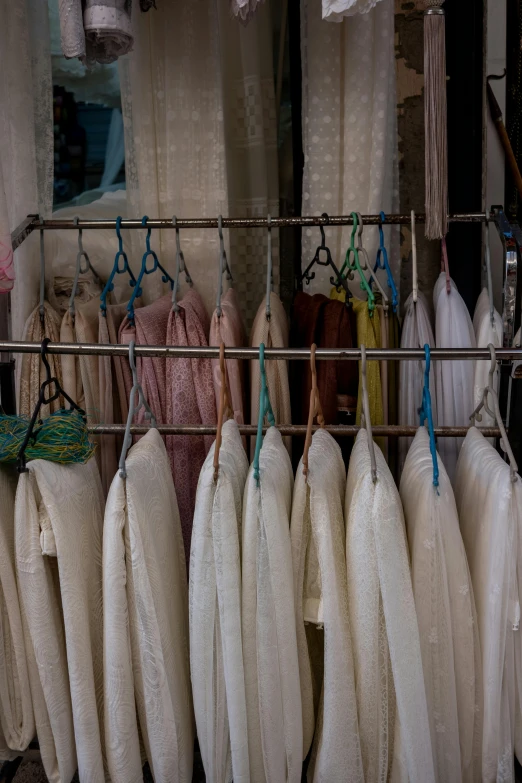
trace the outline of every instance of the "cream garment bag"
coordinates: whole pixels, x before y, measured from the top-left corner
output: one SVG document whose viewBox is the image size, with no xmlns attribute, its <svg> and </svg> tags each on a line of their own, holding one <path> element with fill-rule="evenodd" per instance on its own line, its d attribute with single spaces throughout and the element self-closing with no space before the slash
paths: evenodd
<svg viewBox="0 0 522 783">
<path fill-rule="evenodd" d="M 81 783 L 104 783 L 103 746 L 103 631 L 102 604 L 102 551 L 103 497 L 100 479 L 95 459 L 84 464 L 62 465 L 41 460 L 31 461 L 19 478 L 15 506 L 15 545 L 17 574 L 23 613 L 27 622 L 24 629 L 36 728 L 45 772 L 51 783 L 69 783 L 78 767 Z"/>
<path fill-rule="evenodd" d="M 345 504 L 349 612 L 353 643 L 358 716 L 365 783 L 387 779 L 392 769 L 393 752 L 401 761 L 401 775 L 394 769 L 392 779 L 429 782 L 435 780 L 417 620 L 413 595 L 402 508 L 398 492 L 381 450 L 374 444 L 378 480 L 373 483 L 367 431 L 363 428 L 359 433 L 350 459 Z M 392 754 L 392 738 L 395 732 L 395 746 Z"/>
<path fill-rule="evenodd" d="M 353 659 L 348 604 L 345 550 L 345 533 L 343 516 L 346 475 L 340 449 L 330 434 L 323 430 L 314 432 L 308 456 L 308 478 L 304 477 L 302 459 L 297 470 L 292 506 L 291 533 L 299 660 L 303 715 L 303 754 L 307 755 L 313 735 L 314 741 L 308 776 L 309 783 L 363 783 L 364 779 L 357 715 Z M 319 684 L 321 690 L 315 735 L 312 690 L 312 673 L 319 680 L 320 674 L 312 671 L 304 623 L 324 627 L 324 676 Z"/>
<path fill-rule="evenodd" d="M 179 515 L 169 461 L 163 441 L 156 429 L 151 429 L 128 453 L 125 464 L 127 478 L 116 475 L 110 488 L 105 515 L 103 541 L 104 669 L 105 729 L 108 767 L 112 783 L 143 783 L 138 723 L 155 783 L 189 783 L 192 779 L 194 735 L 190 688 L 186 567 Z"/>
<path fill-rule="evenodd" d="M 250 782 L 241 622 L 241 515 L 243 493 L 248 469 L 248 463 L 236 422 L 230 419 L 223 424 L 217 481 L 214 477 L 214 442 L 205 460 L 198 483 L 191 544 L 189 594 L 190 656 L 192 686 L 197 732 L 207 783 L 246 783 Z"/>
<path fill-rule="evenodd" d="M 491 343 L 495 348 L 502 347 L 503 333 L 502 317 L 495 309 L 493 313 L 493 324 L 491 316 L 489 295 L 488 290 L 484 287 L 477 301 L 473 318 L 473 325 L 475 333 L 477 347 L 486 347 Z M 483 391 L 489 382 L 490 360 L 479 360 L 475 362 L 474 379 L 474 407 L 479 404 L 482 399 Z M 491 427 L 495 426 L 494 418 L 483 408 L 481 413 L 482 421 L 476 421 L 476 427 Z M 496 368 L 493 378 L 493 388 L 498 394 L 499 378 L 499 372 Z"/>
<path fill-rule="evenodd" d="M 0 759 L 12 757 L 8 749 L 16 751 L 24 751 L 34 737 L 35 727 L 21 614 L 15 570 L 14 523 L 14 508 L 16 485 L 16 474 L 13 468 L 1 466 L 0 471 L 0 716 L 1 728 L 7 748 L 0 749 Z"/>
<path fill-rule="evenodd" d="M 412 561 L 412 581 L 419 628 L 424 677 L 437 783 L 481 783 L 482 713 L 482 679 L 480 645 L 473 591 L 452 488 L 444 466 L 439 457 L 439 487 L 433 485 L 433 467 L 428 430 L 420 426 L 408 454 L 401 479 L 400 488 Z"/>
<path fill-rule="evenodd" d="M 258 486 L 252 465 L 247 479 L 243 508 L 242 573 L 242 627 L 247 706 L 248 741 L 250 764 L 250 780 L 254 783 L 300 783 L 302 774 L 303 748 L 302 711 L 292 573 L 292 556 L 290 536 L 290 515 L 293 485 L 293 474 L 290 459 L 280 434 L 275 427 L 270 427 L 265 435 L 259 457 L 260 480 Z"/>
<path fill-rule="evenodd" d="M 520 529 L 522 518 L 522 482 L 520 477 L 512 484 L 510 468 L 477 428 L 471 427 L 462 447 L 457 467 L 455 493 L 461 529 L 468 560 L 475 597 L 482 653 L 484 712 L 482 753 L 482 783 L 510 783 L 514 781 L 515 685 L 515 647 L 520 667 L 520 599 L 517 576 L 517 549 L 520 545 Z"/>
</svg>

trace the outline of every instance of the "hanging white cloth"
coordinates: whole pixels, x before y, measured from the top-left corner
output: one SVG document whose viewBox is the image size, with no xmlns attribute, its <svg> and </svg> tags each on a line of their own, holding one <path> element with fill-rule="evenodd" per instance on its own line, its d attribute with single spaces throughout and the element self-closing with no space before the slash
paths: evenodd
<svg viewBox="0 0 522 783">
<path fill-rule="evenodd" d="M 104 783 L 103 746 L 103 630 L 102 605 L 102 534 L 104 498 L 95 459 L 84 464 L 62 465 L 41 460 L 28 462 L 28 472 L 20 474 L 15 503 L 15 546 L 17 575 L 23 614 L 26 621 L 24 631 L 37 733 L 45 771 L 51 783 L 69 783 L 78 767 L 81 783 Z"/>
<path fill-rule="evenodd" d="M 515 643 L 520 648 L 520 598 L 517 577 L 517 549 L 520 545 L 520 526 L 522 518 L 522 484 L 519 477 L 515 484 L 511 482 L 510 468 L 476 427 L 472 427 L 468 432 L 461 450 L 457 467 L 455 494 L 462 534 L 470 570 L 476 604 L 482 654 L 484 709 L 482 756 L 482 783 L 510 783 L 515 780 L 513 763 L 515 723 Z"/>
<path fill-rule="evenodd" d="M 342 22 L 344 17 L 349 17 L 370 12 L 377 4 L 381 0 L 322 0 L 322 13 L 323 19 L 335 22 Z"/>
<path fill-rule="evenodd" d="M 399 369 L 399 425 L 417 426 L 419 422 L 419 408 L 421 407 L 425 364 L 424 360 L 416 361 L 401 361 Z M 419 291 L 417 295 L 417 302 L 413 302 L 413 292 L 406 300 L 400 348 L 408 348 L 423 349 L 426 343 L 432 348 L 436 345 L 426 297 Z M 399 441 L 399 475 L 401 474 L 412 439 L 401 437 Z M 430 374 L 430 386 L 433 420 L 437 421 L 434 362 Z"/>
<path fill-rule="evenodd" d="M 21 612 L 15 570 L 14 523 L 14 506 L 16 486 L 16 474 L 13 468 L 1 466 L 0 471 L 0 661 L 0 724 L 7 748 L 16 751 L 24 751 L 34 737 L 35 727 L 27 664 Z M 5 760 L 5 754 L 0 750 L 0 759 Z"/>
<path fill-rule="evenodd" d="M 472 585 L 452 487 L 442 461 L 438 457 L 439 487 L 433 487 L 433 467 L 428 430 L 420 426 L 408 454 L 401 479 L 400 489 L 412 562 L 412 582 L 418 621 L 425 684 L 436 778 L 439 783 L 480 783 L 482 769 L 482 678 L 480 644 Z"/>
<path fill-rule="evenodd" d="M 156 429 L 152 429 L 127 452 L 125 480 L 116 473 L 107 500 L 103 537 L 104 669 L 105 725 L 108 767 L 112 783 L 141 783 L 143 777 L 138 729 L 138 723 L 155 783 L 189 783 L 192 779 L 194 732 L 191 698 L 188 645 L 188 603 L 185 558 L 178 507 L 168 458 L 162 438 Z"/>
<path fill-rule="evenodd" d="M 277 137 L 272 48 L 272 30 L 269 3 L 261 4 L 247 26 L 240 25 L 230 12 L 230 0 L 209 0 L 203 3 L 190 0 L 158 3 L 153 13 L 132 15 L 134 46 L 132 53 L 119 61 L 126 150 L 126 182 L 129 214 L 182 216 L 200 215 L 277 216 L 279 207 Z M 266 229 L 225 231 L 225 242 L 243 318 L 249 329 L 266 285 Z M 219 242 L 218 232 L 203 230 L 182 231 L 182 245 L 188 268 L 209 313 L 214 311 Z M 174 273 L 175 231 L 166 231 L 157 236 L 155 248 L 168 271 Z M 151 275 L 146 284 L 151 297 L 161 296 L 161 275 Z M 274 231 L 274 290 L 279 290 L 279 268 L 276 235 Z M 131 236 L 137 262 L 141 260 L 143 239 Z M 173 46 L 172 30 L 177 32 Z"/>
<path fill-rule="evenodd" d="M 345 507 L 349 610 L 353 644 L 358 715 L 365 783 L 387 779 L 392 767 L 392 740 L 395 730 L 395 698 L 400 731 L 399 746 L 394 750 L 403 756 L 410 781 L 435 781 L 418 627 L 413 594 L 402 508 L 398 492 L 381 450 L 374 445 L 377 464 L 377 481 L 373 484 L 367 432 L 363 428 L 358 435 L 350 459 L 346 489 Z"/>
<path fill-rule="evenodd" d="M 217 483 L 214 479 L 214 442 L 205 460 L 199 479 L 192 532 L 189 576 L 189 609 L 191 677 L 197 732 L 206 778 L 209 783 L 246 783 L 250 782 L 245 689 L 241 625 L 241 551 L 240 540 L 242 499 L 248 468 L 248 463 L 236 423 L 231 419 L 223 424 Z"/>
<path fill-rule="evenodd" d="M 303 746 L 303 728 L 292 570 L 292 556 L 289 525 L 293 486 L 293 475 L 290 459 L 278 430 L 271 426 L 264 438 L 260 454 L 260 484 L 258 488 L 251 465 L 245 488 L 243 515 L 242 546 L 242 626 L 245 675 L 250 775 L 251 782 L 300 783 L 302 774 Z"/>
<path fill-rule="evenodd" d="M 491 321 L 490 304 L 488 290 L 484 287 L 477 301 L 473 318 L 473 325 L 475 333 L 477 347 L 486 347 L 491 343 L 495 348 L 502 347 L 503 337 L 503 329 L 502 318 L 495 308 L 493 316 L 493 325 Z M 475 362 L 474 381 L 474 408 L 481 402 L 484 389 L 489 383 L 489 372 L 491 364 L 491 360 L 480 360 Z M 476 422 L 476 427 L 491 427 L 496 425 L 494 419 L 484 408 L 481 412 L 482 420 Z M 493 388 L 498 394 L 499 380 L 498 366 L 494 374 Z"/>
<path fill-rule="evenodd" d="M 349 214 L 354 210 L 364 214 L 389 213 L 398 209 L 398 153 L 394 27 L 394 0 L 381 0 L 369 13 L 359 14 L 336 25 L 322 21 L 320 0 L 301 0 L 302 109 L 304 166 L 303 177 L 303 211 L 307 214 Z M 326 229 L 326 238 L 336 265 L 341 265 L 349 244 L 351 227 Z M 311 293 L 330 294 L 330 267 L 315 267 L 316 276 L 307 289 Z M 303 230 L 303 271 L 314 255 L 319 237 L 317 229 Z M 377 227 L 367 227 L 364 232 L 364 243 L 373 266 L 378 246 Z M 399 253 L 390 251 L 391 230 L 385 227 L 385 236 L 393 272 L 397 280 Z M 353 3 L 337 0 L 333 5 L 345 6 Z"/>
<path fill-rule="evenodd" d="M 441 426 L 467 426 L 474 407 L 474 362 L 470 360 L 456 361 L 437 361 L 435 367 L 437 412 L 436 425 Z M 435 311 L 435 339 L 437 348 L 474 348 L 476 344 L 472 322 L 468 310 L 453 281 L 451 281 L 451 293 L 447 294 L 445 273 L 441 272 L 434 288 L 433 298 Z M 454 482 L 457 459 L 463 438 L 454 438 L 444 437 L 439 444 L 439 452 L 451 481 Z"/>
<path fill-rule="evenodd" d="M 302 459 L 297 470 L 292 507 L 291 531 L 295 596 L 297 603 L 298 643 L 303 712 L 305 754 L 313 733 L 312 696 L 312 673 L 303 625 L 307 622 L 324 627 L 324 676 L 308 778 L 310 782 L 363 783 L 364 777 L 357 714 L 353 658 L 348 605 L 344 518 L 345 470 L 340 448 L 331 435 L 323 430 L 314 432 L 309 452 L 308 479 L 303 476 Z"/>
</svg>

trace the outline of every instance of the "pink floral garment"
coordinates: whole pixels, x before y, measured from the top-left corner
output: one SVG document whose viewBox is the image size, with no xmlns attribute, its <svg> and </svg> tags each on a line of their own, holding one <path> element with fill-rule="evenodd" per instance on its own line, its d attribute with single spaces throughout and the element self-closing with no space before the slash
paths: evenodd
<svg viewBox="0 0 522 783">
<path fill-rule="evenodd" d="M 223 341 L 226 347 L 244 347 L 246 343 L 246 332 L 243 324 L 236 293 L 231 287 L 222 298 L 222 313 L 220 318 L 214 311 L 211 322 L 209 344 L 213 346 L 220 346 Z M 244 362 L 240 360 L 226 360 L 226 366 L 230 399 L 236 423 L 241 426 L 245 421 L 245 396 L 244 373 Z M 212 368 L 216 402 L 216 408 L 219 409 L 219 405 L 221 385 L 221 376 L 219 360 L 212 360 Z"/>
<path fill-rule="evenodd" d="M 195 359 L 180 358 L 168 360 L 166 374 L 167 423 L 171 424 L 188 425 L 215 425 L 217 421 L 216 404 L 210 359 Z M 215 436 L 167 436 L 166 442 L 174 480 L 180 514 L 187 566 L 189 562 L 193 516 L 197 486 L 200 472 L 207 453 Z M 208 346 L 209 320 L 200 295 L 191 287 L 179 303 L 179 311 L 170 313 L 167 331 L 167 344 L 181 346 Z"/>
</svg>

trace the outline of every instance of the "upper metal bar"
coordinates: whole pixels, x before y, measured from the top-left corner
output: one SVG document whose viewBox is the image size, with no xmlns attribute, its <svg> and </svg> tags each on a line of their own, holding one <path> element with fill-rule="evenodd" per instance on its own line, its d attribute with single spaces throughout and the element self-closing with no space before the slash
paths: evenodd
<svg viewBox="0 0 522 783">
<path fill-rule="evenodd" d="M 29 234 L 36 228 L 47 230 L 108 229 L 115 230 L 116 219 L 80 219 L 77 224 L 71 219 L 52 219 L 40 220 L 39 215 L 29 215 L 25 221 L 12 232 L 12 240 L 13 248 L 18 247 Z M 340 226 L 353 224 L 351 215 L 325 217 L 319 215 L 315 216 L 288 216 L 271 218 L 271 227 L 276 228 L 292 226 L 317 226 L 321 225 Z M 223 218 L 222 223 L 223 228 L 255 227 L 268 228 L 268 216 L 263 216 L 236 218 Z M 378 214 L 361 216 L 365 225 L 393 224 L 410 224 L 411 214 L 387 214 L 383 222 Z M 182 229 L 218 228 L 218 218 L 177 218 L 175 227 Z M 448 215 L 449 222 L 485 222 L 490 216 L 485 212 L 473 212 L 471 213 L 457 213 Z M 156 229 L 175 229 L 174 224 L 170 218 L 157 219 L 149 218 L 146 227 Z M 122 219 L 121 229 L 143 229 L 142 219 Z M 416 216 L 416 222 L 425 223 L 425 215 L 419 212 Z"/>
<path fill-rule="evenodd" d="M 219 347 L 158 346 L 135 345 L 135 355 L 143 357 L 160 356 L 168 358 L 219 358 Z M 103 355 L 128 357 L 129 349 L 125 344 L 71 343 L 50 343 L 47 347 L 47 353 L 52 354 L 87 355 Z M 437 349 L 431 350 L 432 360 L 470 360 L 491 359 L 489 348 Z M 366 349 L 367 360 L 425 360 L 424 349 L 407 349 Z M 318 348 L 315 354 L 316 360 L 361 360 L 361 351 L 357 348 L 335 349 Z M 310 348 L 271 348 L 265 350 L 265 359 L 310 360 Z M 27 342 L 0 341 L 0 352 L 5 351 L 11 353 L 41 353 L 41 343 Z M 243 348 L 225 348 L 226 359 L 240 359 L 255 360 L 259 358 L 259 349 L 255 347 Z M 522 360 L 522 348 L 500 348 L 496 350 L 497 360 Z"/>
</svg>

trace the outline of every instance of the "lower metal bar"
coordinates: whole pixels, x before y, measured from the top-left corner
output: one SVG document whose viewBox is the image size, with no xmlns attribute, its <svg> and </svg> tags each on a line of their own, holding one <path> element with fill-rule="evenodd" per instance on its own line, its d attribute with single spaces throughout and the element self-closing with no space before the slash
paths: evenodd
<svg viewBox="0 0 522 783">
<path fill-rule="evenodd" d="M 195 425 L 158 425 L 157 430 L 163 435 L 216 435 L 217 426 Z M 372 426 L 373 435 L 391 437 L 406 436 L 413 437 L 416 433 L 419 427 L 400 425 L 383 425 L 381 426 Z M 112 424 L 110 425 L 96 425 L 88 428 L 90 433 L 94 435 L 111 434 L 124 434 L 126 425 L 120 424 Z M 330 425 L 323 428 L 334 436 L 356 436 L 361 428 L 360 426 Z M 441 437 L 466 437 L 469 427 L 440 427 L 434 429 L 435 435 Z M 306 435 L 307 425 L 277 425 L 278 431 L 284 436 Z M 239 429 L 240 435 L 257 435 L 257 425 L 241 425 Z M 501 434 L 499 428 L 480 428 L 481 433 L 486 437 L 497 437 Z M 143 425 L 131 425 L 131 434 L 139 435 L 147 433 L 151 427 Z M 313 426 L 313 432 L 321 428 L 317 426 Z M 267 428 L 263 428 L 265 433 Z"/>
<path fill-rule="evenodd" d="M 168 358 L 219 358 L 219 347 L 158 346 L 135 345 L 135 355 L 141 357 L 162 356 Z M 103 345 L 95 343 L 48 343 L 47 352 L 53 354 L 86 355 L 103 355 L 128 357 L 129 349 L 126 345 L 115 344 Z M 434 349 L 430 350 L 432 360 L 483 360 L 490 359 L 490 353 L 488 348 L 465 349 Z M 425 354 L 423 349 L 367 349 L 367 360 L 424 360 Z M 362 354 L 358 348 L 337 349 L 320 348 L 316 349 L 316 360 L 360 360 Z M 265 359 L 310 360 L 310 348 L 296 348 L 274 349 L 265 349 Z M 0 341 L 0 352 L 19 353 L 40 353 L 41 348 L 40 343 Z M 259 358 L 259 349 L 254 347 L 248 348 L 225 348 L 225 359 L 247 359 L 254 360 Z M 522 360 L 522 348 L 497 348 L 496 353 L 497 360 Z"/>
</svg>

